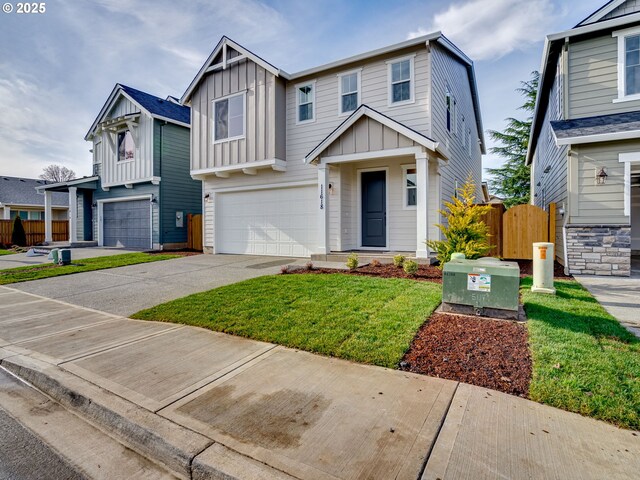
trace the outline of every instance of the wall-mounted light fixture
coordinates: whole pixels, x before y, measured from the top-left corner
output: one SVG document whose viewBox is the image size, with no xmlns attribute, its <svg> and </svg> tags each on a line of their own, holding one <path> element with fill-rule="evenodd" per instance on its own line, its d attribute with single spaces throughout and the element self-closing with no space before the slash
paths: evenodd
<svg viewBox="0 0 640 480">
<path fill-rule="evenodd" d="M 93 202 L 92 205 L 93 208 L 96 208 L 97 206 L 97 202 Z"/>
<path fill-rule="evenodd" d="M 209 202 L 211 199 L 211 197 L 209 193 L 207 193 L 204 197 L 205 202 Z"/>
<path fill-rule="evenodd" d="M 539 187 L 540 185 L 541 187 L 541 182 L 539 182 L 535 185 Z"/>
<path fill-rule="evenodd" d="M 157 199 L 155 195 L 152 195 L 150 202 L 153 204 L 156 204 L 157 203 Z"/>
<path fill-rule="evenodd" d="M 600 167 L 599 171 L 596 167 L 595 173 L 596 183 L 598 185 L 604 185 L 606 182 L 606 177 L 607 179 L 608 175 L 606 172 L 605 167 Z"/>
<path fill-rule="evenodd" d="M 543 172 L 545 173 L 549 173 L 551 169 L 551 165 L 548 165 L 544 170 Z"/>
<path fill-rule="evenodd" d="M 328 188 L 329 193 L 330 195 L 334 195 L 335 191 L 334 187 L 332 183 L 329 183 Z"/>
</svg>

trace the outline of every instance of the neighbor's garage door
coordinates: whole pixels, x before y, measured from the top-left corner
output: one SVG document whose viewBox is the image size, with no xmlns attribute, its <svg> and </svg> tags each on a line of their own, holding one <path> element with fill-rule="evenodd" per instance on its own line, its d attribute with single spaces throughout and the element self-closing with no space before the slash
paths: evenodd
<svg viewBox="0 0 640 480">
<path fill-rule="evenodd" d="M 124 247 L 138 249 L 149 249 L 151 246 L 150 212 L 151 204 L 148 199 L 140 200 L 104 203 L 102 215 L 103 220 L 103 242 L 104 246 L 111 246 Z"/>
<path fill-rule="evenodd" d="M 216 198 L 216 245 L 218 253 L 288 256 L 310 256 L 316 241 L 317 207 L 315 186 L 239 192 L 218 194 Z"/>
</svg>

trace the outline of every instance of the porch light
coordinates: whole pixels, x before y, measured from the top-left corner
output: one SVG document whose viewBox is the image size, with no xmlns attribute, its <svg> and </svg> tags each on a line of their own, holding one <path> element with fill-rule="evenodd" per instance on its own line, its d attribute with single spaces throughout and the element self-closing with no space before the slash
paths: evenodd
<svg viewBox="0 0 640 480">
<path fill-rule="evenodd" d="M 605 167 L 601 167 L 599 171 L 596 168 L 596 184 L 599 185 L 603 185 L 606 183 L 606 179 L 608 175 L 605 170 Z"/>
<path fill-rule="evenodd" d="M 329 194 L 332 195 L 336 192 L 335 191 L 334 187 L 332 183 L 329 183 L 328 188 Z"/>
</svg>

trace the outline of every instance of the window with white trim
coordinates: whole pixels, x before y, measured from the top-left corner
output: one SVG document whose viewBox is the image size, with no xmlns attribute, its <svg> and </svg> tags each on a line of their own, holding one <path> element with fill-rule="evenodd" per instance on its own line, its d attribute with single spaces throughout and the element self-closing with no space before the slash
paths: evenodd
<svg viewBox="0 0 640 480">
<path fill-rule="evenodd" d="M 467 145 L 467 137 L 465 133 L 466 131 L 466 121 L 464 116 L 463 114 L 461 121 L 461 136 L 463 139 L 463 145 L 466 149 Z"/>
<path fill-rule="evenodd" d="M 452 128 L 452 96 L 449 88 L 447 85 L 445 94 L 446 110 L 446 127 L 448 132 L 451 132 Z"/>
<path fill-rule="evenodd" d="M 310 83 L 298 85 L 296 88 L 297 106 L 297 123 L 302 123 L 313 122 L 315 119 L 315 82 L 310 82 Z"/>
<path fill-rule="evenodd" d="M 214 142 L 219 142 L 228 141 L 245 137 L 245 92 L 237 94 L 213 101 L 214 122 L 213 126 L 214 132 Z"/>
<path fill-rule="evenodd" d="M 349 113 L 356 110 L 360 102 L 359 98 L 360 96 L 360 74 L 359 70 L 354 72 L 346 73 L 338 75 L 339 80 L 340 102 L 339 110 L 340 114 Z"/>
<path fill-rule="evenodd" d="M 458 135 L 458 119 L 457 106 L 457 102 L 454 96 L 452 96 L 452 119 L 451 117 L 452 126 L 451 131 L 456 135 Z"/>
<path fill-rule="evenodd" d="M 406 208 L 415 208 L 417 204 L 417 171 L 415 165 L 402 166 L 403 172 L 403 193 L 404 199 L 403 206 Z"/>
<path fill-rule="evenodd" d="M 414 58 L 410 57 L 387 62 L 389 71 L 389 104 L 393 105 L 413 102 L 414 96 L 414 87 L 413 83 L 414 69 Z"/>
<path fill-rule="evenodd" d="M 618 43 L 618 97 L 614 101 L 634 100 L 640 98 L 640 27 L 636 27 L 612 33 L 613 37 L 617 37 Z"/>
</svg>

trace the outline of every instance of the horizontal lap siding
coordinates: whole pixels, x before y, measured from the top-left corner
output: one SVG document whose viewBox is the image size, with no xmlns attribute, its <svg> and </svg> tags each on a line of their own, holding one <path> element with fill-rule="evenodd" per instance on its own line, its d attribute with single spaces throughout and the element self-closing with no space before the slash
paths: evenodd
<svg viewBox="0 0 640 480">
<path fill-rule="evenodd" d="M 640 104 L 638 100 L 619 103 L 612 103 L 618 96 L 618 84 L 617 65 L 618 59 L 617 38 L 608 33 L 599 37 L 569 44 L 568 76 L 569 118 L 576 118 L 609 114 L 639 110 Z"/>
<path fill-rule="evenodd" d="M 627 0 L 613 10 L 602 18 L 602 20 L 606 20 L 637 12 L 640 10 L 640 1 L 636 0 Z"/>
</svg>

